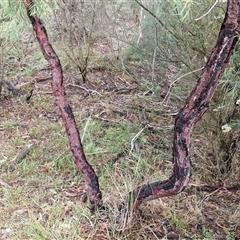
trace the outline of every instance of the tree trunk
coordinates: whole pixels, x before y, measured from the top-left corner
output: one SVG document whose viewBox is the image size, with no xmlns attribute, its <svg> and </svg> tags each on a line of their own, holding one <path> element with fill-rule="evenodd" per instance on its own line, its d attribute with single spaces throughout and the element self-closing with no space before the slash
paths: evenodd
<svg viewBox="0 0 240 240">
<path fill-rule="evenodd" d="M 101 206 L 101 191 L 99 190 L 99 186 L 98 179 L 93 169 L 86 159 L 81 141 L 72 110 L 70 106 L 67 101 L 66 94 L 63 85 L 63 76 L 61 64 L 59 59 L 57 55 L 51 45 L 48 38 L 46 30 L 41 21 L 36 15 L 32 15 L 31 10 L 33 6 L 33 0 L 25 0 L 24 2 L 27 12 L 29 18 L 32 24 L 34 30 L 42 52 L 45 58 L 48 62 L 51 69 L 52 75 L 52 88 L 58 104 L 65 126 L 68 136 L 71 150 L 73 154 L 75 162 L 79 171 L 83 174 L 85 181 L 86 186 L 92 209 L 97 208 Z"/>
<path fill-rule="evenodd" d="M 144 185 L 133 191 L 134 209 L 136 209 L 141 203 L 161 197 L 175 195 L 181 192 L 187 185 L 189 181 L 191 172 L 191 164 L 189 150 L 191 136 L 195 125 L 201 118 L 208 108 L 216 89 L 220 79 L 221 78 L 238 39 L 238 35 L 240 32 L 240 0 L 228 0 L 227 8 L 225 18 L 221 27 L 217 42 L 207 62 L 202 74 L 197 83 L 197 84 L 187 99 L 184 107 L 179 112 L 175 122 L 173 146 L 173 157 L 174 167 L 172 176 L 167 180 Z"/>
</svg>

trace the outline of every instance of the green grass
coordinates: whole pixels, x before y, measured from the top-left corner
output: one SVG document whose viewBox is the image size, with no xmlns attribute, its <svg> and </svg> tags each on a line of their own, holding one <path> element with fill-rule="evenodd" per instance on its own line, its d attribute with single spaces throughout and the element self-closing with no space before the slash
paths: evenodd
<svg viewBox="0 0 240 240">
<path fill-rule="evenodd" d="M 205 198 L 206 193 L 198 192 L 182 193 L 176 196 L 158 199 L 143 204 L 139 212 L 133 213 L 130 192 L 143 184 L 168 179 L 172 173 L 172 141 L 174 118 L 171 113 L 176 112 L 176 108 L 170 109 L 157 101 L 155 96 L 145 96 L 140 90 L 135 94 L 111 94 L 103 89 L 100 96 L 96 95 L 91 95 L 79 102 L 81 92 L 68 90 L 69 101 L 72 105 L 87 159 L 99 175 L 100 188 L 103 194 L 103 203 L 106 209 L 92 214 L 89 209 L 89 205 L 83 202 L 86 192 L 84 180 L 81 174 L 76 172 L 76 167 L 70 150 L 67 136 L 58 108 L 55 103 L 54 96 L 50 94 L 35 94 L 28 104 L 20 99 L 8 98 L 0 107 L 1 128 L 0 135 L 0 179 L 4 184 L 0 184 L 0 239 L 2 230 L 9 232 L 9 239 L 24 239 L 28 240 L 43 239 L 130 239 L 168 239 L 169 234 L 174 233 L 183 239 L 190 236 L 194 239 L 215 239 L 216 235 L 230 240 L 237 236 L 239 229 L 239 218 L 238 193 L 229 196 L 223 192 L 219 192 L 218 198 Z M 204 170 L 209 168 L 209 154 L 211 143 L 205 139 L 206 129 L 200 125 L 193 137 L 192 160 L 194 167 L 190 185 L 199 185 L 213 182 L 213 172 Z M 19 154 L 31 144 L 35 144 L 29 154 L 19 163 L 15 167 L 15 171 L 10 171 L 10 166 Z M 151 127 L 145 128 L 144 107 Z M 145 79 L 142 88 L 148 90 L 152 84 Z M 36 92 L 46 91 L 46 86 L 38 84 Z M 202 226 L 202 230 L 196 230 L 196 226 Z"/>
</svg>

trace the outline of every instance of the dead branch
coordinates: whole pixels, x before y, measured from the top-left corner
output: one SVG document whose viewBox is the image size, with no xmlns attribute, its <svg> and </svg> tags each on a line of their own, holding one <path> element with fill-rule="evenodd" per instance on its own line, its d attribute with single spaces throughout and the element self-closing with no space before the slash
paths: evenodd
<svg viewBox="0 0 240 240">
<path fill-rule="evenodd" d="M 15 96 L 20 96 L 20 94 L 18 90 L 8 81 L 4 81 L 6 80 L 2 81 L 7 89 L 11 92 L 13 92 L 11 93 Z"/>
<path fill-rule="evenodd" d="M 24 159 L 28 155 L 35 145 L 33 143 L 31 146 L 30 144 L 27 148 L 20 152 L 16 158 L 13 162 L 9 167 L 9 171 L 12 172 L 15 170 L 17 164 L 20 164 Z"/>
<path fill-rule="evenodd" d="M 98 91 L 90 89 L 88 89 L 82 86 L 74 84 L 68 84 L 67 87 L 69 86 L 72 87 L 79 88 L 85 91 L 89 94 L 89 93 L 96 94 L 100 96 L 102 96 Z"/>
</svg>

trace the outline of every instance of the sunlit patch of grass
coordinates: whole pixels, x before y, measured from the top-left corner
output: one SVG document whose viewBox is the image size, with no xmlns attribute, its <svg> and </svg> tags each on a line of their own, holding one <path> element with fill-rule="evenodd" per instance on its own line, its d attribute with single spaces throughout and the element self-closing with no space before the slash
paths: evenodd
<svg viewBox="0 0 240 240">
<path fill-rule="evenodd" d="M 53 167 L 55 170 L 60 171 L 65 170 L 72 171 L 73 174 L 76 167 L 74 163 L 73 158 L 73 157 L 71 153 L 64 153 L 62 154 L 61 154 L 54 159 L 54 163 Z"/>
<path fill-rule="evenodd" d="M 133 129 L 125 124 L 120 124 L 115 126 L 109 126 L 106 128 L 102 122 L 94 119 L 90 119 L 87 123 L 86 129 L 84 123 L 82 128 L 86 130 L 81 131 L 82 139 L 83 145 L 84 143 L 84 148 L 86 155 L 91 162 L 97 162 L 98 159 L 106 156 L 108 160 L 117 156 L 117 154 L 124 150 L 126 145 L 130 146 L 131 136 L 133 136 Z"/>
</svg>

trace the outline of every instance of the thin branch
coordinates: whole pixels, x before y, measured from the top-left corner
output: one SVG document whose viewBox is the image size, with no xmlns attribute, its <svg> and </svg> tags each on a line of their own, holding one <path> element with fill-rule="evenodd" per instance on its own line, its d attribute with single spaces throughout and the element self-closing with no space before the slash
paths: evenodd
<svg viewBox="0 0 240 240">
<path fill-rule="evenodd" d="M 182 15 L 182 14 L 189 3 L 190 2 L 186 1 L 181 11 L 179 12 L 181 13 L 175 14 L 173 15 Z"/>
<path fill-rule="evenodd" d="M 143 12 L 143 8 L 141 6 L 140 10 L 139 23 L 138 24 L 139 34 L 137 42 L 137 46 L 139 44 L 141 39 L 143 38 L 142 27 Z"/>
<path fill-rule="evenodd" d="M 131 143 L 131 150 L 130 151 L 132 152 L 134 148 L 135 144 L 135 142 L 141 134 L 148 126 L 147 124 L 146 126 L 143 127 L 145 128 L 143 128 L 132 138 Z"/>
<path fill-rule="evenodd" d="M 68 84 L 67 87 L 70 86 L 79 88 L 85 90 L 88 94 L 90 92 L 95 93 L 100 96 L 103 96 L 98 92 L 96 90 L 88 89 L 82 86 L 74 84 Z"/>
<path fill-rule="evenodd" d="M 204 69 L 204 67 L 201 67 L 201 68 L 194 70 L 183 75 L 179 77 L 170 84 L 169 89 L 165 97 L 162 102 L 162 103 L 166 102 L 167 99 L 170 94 L 170 93 L 172 89 L 175 84 L 176 83 L 182 78 L 186 76 L 199 71 Z"/>
<path fill-rule="evenodd" d="M 208 15 L 216 5 L 217 4 L 219 0 L 216 0 L 215 2 L 211 7 L 205 14 L 198 18 L 197 18 L 193 20 L 197 21 Z"/>
<path fill-rule="evenodd" d="M 184 41 L 183 40 L 180 36 L 176 34 L 166 26 L 166 24 L 157 16 L 152 12 L 145 6 L 137 0 L 134 1 L 139 4 L 140 8 L 141 7 L 156 19 L 162 26 L 166 30 L 174 37 L 178 40 Z"/>
</svg>

